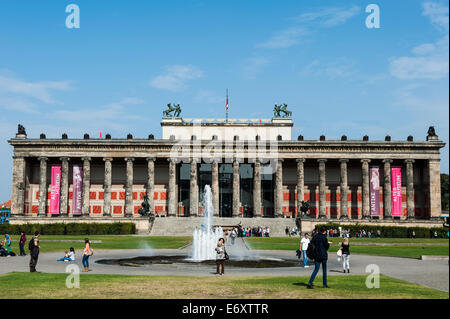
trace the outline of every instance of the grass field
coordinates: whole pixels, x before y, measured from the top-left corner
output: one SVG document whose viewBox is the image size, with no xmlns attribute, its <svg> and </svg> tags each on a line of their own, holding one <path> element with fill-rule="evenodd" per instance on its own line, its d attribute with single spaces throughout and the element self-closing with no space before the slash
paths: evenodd
<svg viewBox="0 0 450 319">
<path fill-rule="evenodd" d="M 138 249 L 143 248 L 164 249 L 176 249 L 184 246 L 190 243 L 192 237 L 180 237 L 158 236 L 125 236 L 109 235 L 93 235 L 87 237 L 91 240 L 101 240 L 101 243 L 93 243 L 92 246 L 95 249 Z M 41 235 L 40 238 L 40 252 L 51 252 L 68 250 L 72 246 L 76 252 L 84 248 L 84 242 L 76 242 L 84 239 L 86 236 Z M 18 244 L 19 236 L 14 236 L 12 247 L 13 251 L 19 251 Z M 64 240 L 64 242 L 60 242 L 46 241 L 47 240 Z M 27 243 L 25 250 L 28 252 Z M 32 237 L 27 236 L 28 240 Z"/>
<path fill-rule="evenodd" d="M 396 238 L 390 238 L 374 239 L 362 238 L 360 239 L 350 239 L 351 249 L 351 253 L 403 257 L 418 258 L 422 255 L 432 255 L 449 256 L 449 239 L 418 239 Z M 300 237 L 281 237 L 267 238 L 255 237 L 253 238 L 246 238 L 246 241 L 252 249 L 263 250 L 290 250 L 295 251 L 299 246 Z M 334 243 L 330 246 L 329 252 L 336 252 L 339 247 L 339 243 L 343 240 L 340 238 L 333 238 L 330 240 Z M 369 245 L 375 243 L 390 244 L 385 246 L 381 246 Z M 425 243 L 429 245 L 419 245 Z M 359 243 L 367 245 L 358 245 Z"/>
<path fill-rule="evenodd" d="M 7 292 L 8 298 L 27 298 L 31 295 L 36 298 L 103 298 L 107 299 L 126 298 L 150 298 L 154 299 L 185 298 L 193 299 L 206 298 L 224 299 L 229 298 L 272 298 L 276 299 L 321 298 L 327 298 L 404 299 L 416 298 L 449 299 L 449 294 L 440 291 L 381 275 L 379 289 L 368 289 L 365 285 L 366 276 L 353 275 L 345 276 L 329 276 L 328 282 L 330 289 L 321 288 L 321 276 L 317 277 L 315 282 L 317 288 L 310 290 L 305 288 L 309 277 L 188 277 L 107 275 L 85 274 L 80 275 L 80 289 L 75 288 L 69 289 L 65 286 L 67 275 L 63 274 L 28 273 L 10 273 L 5 275 L 0 275 L 0 291 Z"/>
</svg>

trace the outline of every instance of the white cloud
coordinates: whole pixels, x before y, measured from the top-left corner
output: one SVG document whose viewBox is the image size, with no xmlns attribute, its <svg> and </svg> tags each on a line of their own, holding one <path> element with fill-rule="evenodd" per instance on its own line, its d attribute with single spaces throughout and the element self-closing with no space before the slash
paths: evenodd
<svg viewBox="0 0 450 319">
<path fill-rule="evenodd" d="M 328 78 L 333 80 L 339 78 L 346 78 L 350 77 L 354 75 L 358 72 L 355 67 L 356 63 L 344 57 L 339 58 L 331 62 L 322 63 L 320 60 L 316 59 L 302 69 L 300 73 L 301 75 L 314 76 L 324 76 Z"/>
<path fill-rule="evenodd" d="M 449 27 L 449 7 L 444 5 L 440 3 L 432 2 L 426 2 L 422 4 L 423 10 L 423 15 L 429 17 L 433 25 L 434 25 L 447 31 L 448 33 Z"/>
<path fill-rule="evenodd" d="M 440 30 L 445 32 L 445 35 L 435 43 L 426 43 L 418 45 L 412 49 L 412 56 L 395 57 L 391 58 L 390 65 L 390 74 L 396 78 L 408 80 L 425 79 L 434 80 L 441 79 L 448 76 L 449 62 L 449 36 L 448 32 L 449 14 L 449 8 L 438 3 L 430 2 L 423 3 L 423 15 L 428 17 L 433 25 L 437 26 Z"/>
<path fill-rule="evenodd" d="M 0 75 L 0 93 L 6 94 L 12 94 L 32 98 L 44 103 L 51 104 L 56 103 L 50 93 L 51 90 L 66 90 L 70 89 L 69 82 L 67 81 L 62 81 L 58 82 L 56 81 L 48 82 L 44 81 L 38 82 L 28 82 L 18 79 L 11 77 Z"/>
<path fill-rule="evenodd" d="M 357 6 L 353 6 L 348 8 L 325 7 L 317 11 L 300 14 L 296 19 L 299 22 L 305 23 L 312 22 L 316 22 L 326 27 L 331 27 L 343 24 L 348 20 L 361 12 L 361 8 Z"/>
<path fill-rule="evenodd" d="M 172 91 L 179 91 L 185 89 L 189 80 L 200 78 L 204 76 L 203 72 L 198 68 L 194 66 L 190 65 L 172 65 L 165 68 L 165 72 L 155 77 L 150 81 L 149 85 L 156 88 L 161 89 Z"/>
<path fill-rule="evenodd" d="M 288 48 L 295 45 L 299 42 L 301 36 L 309 34 L 304 28 L 296 27 L 291 27 L 276 33 L 267 41 L 263 43 L 258 44 L 257 47 L 274 49 L 279 48 Z"/>
</svg>

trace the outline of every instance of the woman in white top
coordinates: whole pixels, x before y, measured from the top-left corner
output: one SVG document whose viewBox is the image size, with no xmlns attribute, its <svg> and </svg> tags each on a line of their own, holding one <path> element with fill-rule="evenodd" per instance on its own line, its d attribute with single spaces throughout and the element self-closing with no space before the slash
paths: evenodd
<svg viewBox="0 0 450 319">
<path fill-rule="evenodd" d="M 65 257 L 59 259 L 56 261 L 67 261 L 71 262 L 75 260 L 75 252 L 73 247 L 71 247 L 68 253 L 67 250 L 65 256 Z"/>
</svg>

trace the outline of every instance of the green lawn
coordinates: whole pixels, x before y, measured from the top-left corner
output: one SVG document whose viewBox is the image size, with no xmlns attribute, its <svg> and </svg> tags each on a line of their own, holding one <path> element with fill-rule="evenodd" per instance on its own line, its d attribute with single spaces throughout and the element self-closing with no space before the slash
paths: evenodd
<svg viewBox="0 0 450 319">
<path fill-rule="evenodd" d="M 425 299 L 449 299 L 448 293 L 443 292 L 411 283 L 381 275 L 379 289 L 368 289 L 365 285 L 366 276 L 355 275 L 343 276 L 329 276 L 328 282 L 330 289 L 321 289 L 321 276 L 317 277 L 315 282 L 317 288 L 310 290 L 305 287 L 309 277 L 217 277 L 213 276 L 203 277 L 153 276 L 104 275 L 90 274 L 80 274 L 80 289 L 74 288 L 70 289 L 65 286 L 67 274 L 23 273 L 11 273 L 0 276 L 0 291 L 7 291 L 8 298 L 27 298 L 31 295 L 36 298 L 103 298 L 107 299 L 122 298 L 177 298 L 181 299 L 218 298 L 271 298 L 280 299 L 329 298 L 404 299 L 416 298 Z"/>
<path fill-rule="evenodd" d="M 435 255 L 448 256 L 449 252 L 448 239 L 417 239 L 395 238 L 369 239 L 367 238 L 357 239 L 350 239 L 351 249 L 351 253 L 404 257 L 418 258 L 422 255 Z M 261 250 L 290 250 L 295 251 L 299 246 L 300 237 L 277 237 L 267 238 L 255 237 L 253 238 L 246 238 L 247 242 L 252 249 Z M 330 246 L 329 252 L 336 252 L 339 247 L 339 243 L 343 240 L 340 238 L 333 238 L 330 240 L 334 243 Z M 394 244 L 387 246 L 363 245 L 355 245 L 355 243 L 389 243 Z M 407 245 L 406 244 L 415 244 L 425 243 L 430 244 L 434 243 L 440 245 Z"/>
<path fill-rule="evenodd" d="M 191 237 L 147 236 L 107 235 L 93 235 L 91 236 L 87 236 L 90 240 L 101 240 L 101 243 L 92 243 L 92 247 L 95 249 L 137 249 L 141 248 L 166 249 L 176 249 L 184 246 L 190 243 Z M 84 240 L 85 236 L 65 235 L 42 235 L 40 237 L 41 243 L 40 241 L 41 252 L 51 252 L 68 250 L 71 246 L 77 251 L 82 249 L 84 246 L 84 242 L 68 241 L 66 240 Z M 19 251 L 18 244 L 19 236 L 13 236 L 14 241 L 12 245 L 13 250 Z M 44 240 L 65 240 L 65 242 L 48 242 Z M 31 236 L 27 236 L 27 240 L 31 239 Z M 28 252 L 27 243 L 25 250 Z"/>
</svg>

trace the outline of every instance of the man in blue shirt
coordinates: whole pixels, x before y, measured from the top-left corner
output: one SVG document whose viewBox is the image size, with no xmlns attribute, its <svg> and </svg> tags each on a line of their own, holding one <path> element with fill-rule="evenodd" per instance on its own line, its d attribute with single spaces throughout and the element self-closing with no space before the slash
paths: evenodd
<svg viewBox="0 0 450 319">
<path fill-rule="evenodd" d="M 331 243 L 327 239 L 326 235 L 327 231 L 325 227 L 322 226 L 319 233 L 314 236 L 311 243 L 315 246 L 316 252 L 316 257 L 314 261 L 315 267 L 307 286 L 309 289 L 313 289 L 313 282 L 318 272 L 321 264 L 322 265 L 323 275 L 323 288 L 330 288 L 327 284 L 327 263 L 328 255 L 327 251 Z"/>
</svg>

